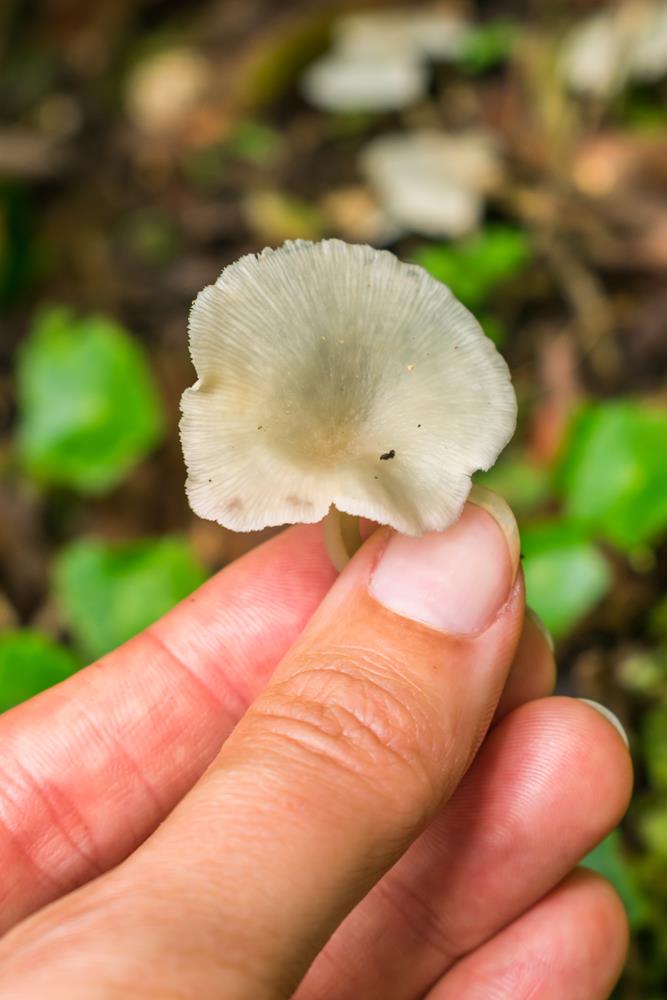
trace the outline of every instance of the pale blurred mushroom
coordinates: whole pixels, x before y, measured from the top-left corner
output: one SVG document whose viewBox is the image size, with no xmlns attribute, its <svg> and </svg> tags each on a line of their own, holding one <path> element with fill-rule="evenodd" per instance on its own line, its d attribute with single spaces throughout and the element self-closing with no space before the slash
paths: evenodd
<svg viewBox="0 0 667 1000">
<path fill-rule="evenodd" d="M 426 89 L 427 75 L 425 67 L 409 54 L 405 55 L 369 57 L 343 54 L 334 54 L 320 59 L 309 67 L 302 80 L 303 93 L 312 104 L 325 110 L 340 112 L 353 112 L 357 111 L 376 112 L 400 109 L 409 106 L 419 99 Z"/>
<path fill-rule="evenodd" d="M 316 106 L 331 111 L 349 112 L 398 110 L 415 103 L 426 91 L 428 84 L 427 62 L 453 59 L 461 52 L 468 30 L 467 22 L 455 11 L 435 8 L 419 11 L 400 9 L 351 14 L 341 18 L 336 25 L 332 50 L 309 67 L 302 80 L 302 90 L 307 99 Z"/>
<path fill-rule="evenodd" d="M 128 79 L 126 101 L 128 115 L 134 125 L 142 131 L 154 135 L 169 134 L 181 128 L 201 100 L 206 91 L 209 81 L 209 69 L 206 60 L 193 50 L 183 47 L 178 47 L 162 51 L 143 60 L 134 69 Z"/>
<path fill-rule="evenodd" d="M 476 229 L 483 212 L 486 195 L 496 187 L 502 176 L 499 156 L 493 140 L 487 133 L 476 131 L 450 135 L 428 129 L 382 136 L 371 141 L 362 152 L 360 164 L 363 172 L 388 216 L 408 231 L 432 237 L 459 237 Z"/>
<path fill-rule="evenodd" d="M 667 1 L 630 0 L 615 7 L 600 11 L 574 28 L 564 42 L 561 54 L 561 71 L 566 82 L 574 93 L 605 100 L 617 93 L 630 81 L 652 82 L 667 74 Z"/>
<path fill-rule="evenodd" d="M 388 52 L 409 52 L 434 61 L 444 61 L 458 57 L 461 53 L 470 29 L 468 23 L 460 13 L 452 9 L 438 8 L 417 10 L 405 8 L 395 8 L 389 10 L 350 14 L 340 19 L 337 24 L 334 42 L 337 50 L 348 53 L 370 56 Z"/>
<path fill-rule="evenodd" d="M 623 67 L 625 59 L 622 39 L 616 29 L 613 15 L 607 10 L 596 15 L 575 28 L 565 42 L 561 57 L 561 64 L 563 76 L 570 87 L 575 92 L 596 97 L 602 97 L 614 92 L 622 82 L 625 74 Z"/>
<path fill-rule="evenodd" d="M 472 315 L 456 300 L 449 289 L 415 265 L 403 263 L 388 252 L 335 240 L 311 243 L 300 240 L 239 259 L 198 295 L 190 315 L 190 348 L 198 379 L 182 396 L 181 438 L 188 471 L 187 493 L 194 512 L 238 532 L 287 523 L 320 521 L 332 507 L 354 517 L 365 517 L 410 535 L 445 528 L 457 518 L 469 493 L 474 471 L 489 468 L 514 433 L 516 401 L 507 366 Z"/>
<path fill-rule="evenodd" d="M 650 4 L 638 28 L 632 51 L 631 73 L 633 78 L 641 82 L 650 83 L 658 80 L 667 74 L 667 1 L 659 2 Z"/>
</svg>

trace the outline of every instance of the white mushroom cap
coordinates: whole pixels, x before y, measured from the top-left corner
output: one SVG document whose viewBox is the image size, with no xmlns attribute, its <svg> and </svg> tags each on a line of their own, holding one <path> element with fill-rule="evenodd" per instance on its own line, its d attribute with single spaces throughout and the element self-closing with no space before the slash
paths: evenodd
<svg viewBox="0 0 667 1000">
<path fill-rule="evenodd" d="M 474 132 L 452 135 L 429 130 L 384 135 L 371 141 L 362 152 L 361 167 L 388 215 L 407 230 L 435 237 L 444 236 L 457 237 L 467 234 L 477 226 L 483 211 L 485 194 L 494 187 L 500 176 L 499 158 L 492 141 L 486 133 Z"/>
<path fill-rule="evenodd" d="M 428 81 L 426 60 L 444 60 L 456 57 L 461 50 L 469 29 L 463 18 L 455 12 L 435 9 L 422 11 L 395 9 L 344 16 L 336 24 L 333 51 L 311 65 L 302 78 L 302 89 L 305 97 L 318 107 L 333 111 L 383 111 L 400 109 L 411 105 L 425 93 Z"/>
<path fill-rule="evenodd" d="M 403 263 L 388 252 L 335 240 L 311 243 L 300 240 L 242 258 L 225 269 L 216 283 L 200 292 L 190 314 L 190 347 L 199 380 L 183 395 L 181 433 L 188 473 L 187 492 L 193 511 L 239 532 L 292 522 L 321 520 L 333 502 L 340 511 L 373 519 L 410 535 L 444 528 L 457 517 L 468 494 L 473 472 L 490 467 L 514 432 L 516 401 L 507 366 L 472 316 L 441 283 L 416 266 Z"/>
<path fill-rule="evenodd" d="M 624 86 L 630 78 L 651 83 L 667 73 L 667 1 L 641 2 L 622 4 L 598 13 L 574 29 L 564 43 L 561 59 L 563 76 L 572 90 L 578 93 L 600 98 L 610 97 Z"/>
<path fill-rule="evenodd" d="M 650 5 L 638 28 L 636 39 L 632 47 L 631 60 L 631 73 L 635 79 L 649 83 L 658 80 L 667 73 L 667 2 L 660 2 Z"/>
<path fill-rule="evenodd" d="M 127 100 L 128 113 L 134 124 L 146 132 L 157 134 L 167 133 L 182 126 L 204 95 L 209 81 L 210 72 L 206 60 L 192 49 L 179 47 L 159 52 L 139 63 L 132 73 L 128 83 Z"/>
<path fill-rule="evenodd" d="M 604 97 L 610 95 L 622 84 L 624 76 L 623 67 L 626 61 L 626 54 L 623 50 L 623 37 L 618 31 L 613 14 L 609 11 L 603 11 L 576 27 L 565 41 L 561 57 L 561 65 L 564 78 L 574 92 L 595 97 Z"/>
<path fill-rule="evenodd" d="M 398 9 L 350 14 L 340 19 L 336 25 L 335 45 L 338 50 L 368 56 L 384 52 L 415 52 L 424 58 L 441 61 L 457 57 L 460 53 L 470 29 L 468 23 L 459 12 L 437 8 L 429 10 Z"/>
<path fill-rule="evenodd" d="M 360 111 L 386 111 L 406 107 L 418 100 L 426 90 L 427 80 L 425 67 L 409 53 L 399 53 L 394 57 L 387 53 L 370 58 L 364 55 L 337 53 L 324 57 L 312 64 L 303 76 L 301 83 L 304 96 L 317 107 L 331 111 L 349 112 Z"/>
</svg>

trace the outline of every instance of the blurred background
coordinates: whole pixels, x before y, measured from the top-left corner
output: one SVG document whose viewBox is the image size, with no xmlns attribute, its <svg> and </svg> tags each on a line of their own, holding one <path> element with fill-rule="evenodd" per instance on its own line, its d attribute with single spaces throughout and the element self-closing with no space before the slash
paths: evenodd
<svg viewBox="0 0 667 1000">
<path fill-rule="evenodd" d="M 619 998 L 667 998 L 667 272 L 667 2 L 637 0 L 608 5 L 580 0 L 392 5 L 265 0 L 5 0 L 0 7 L 0 707 L 3 711 L 124 641 L 265 535 L 239 536 L 196 518 L 188 511 L 177 428 L 179 394 L 193 379 L 186 343 L 186 313 L 195 294 L 237 256 L 289 238 L 334 236 L 384 247 L 425 267 L 473 310 L 512 368 L 521 408 L 517 437 L 485 481 L 508 498 L 520 518 L 529 598 L 556 637 L 561 691 L 603 701 L 619 715 L 630 734 L 637 773 L 636 796 L 626 821 L 587 861 L 612 879 L 626 902 L 635 936 Z"/>
</svg>

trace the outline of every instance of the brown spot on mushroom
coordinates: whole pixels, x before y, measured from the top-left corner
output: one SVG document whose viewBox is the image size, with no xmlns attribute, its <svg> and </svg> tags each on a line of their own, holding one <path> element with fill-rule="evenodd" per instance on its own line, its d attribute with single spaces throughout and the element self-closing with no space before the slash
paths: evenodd
<svg viewBox="0 0 667 1000">
<path fill-rule="evenodd" d="M 240 510 L 244 507 L 243 503 L 240 497 L 237 496 L 232 498 L 226 503 L 225 507 L 225 511 L 229 513 Z"/>
<path fill-rule="evenodd" d="M 391 449 L 391 450 L 384 453 L 380 455 L 380 460 L 389 460 L 394 458 L 396 453 L 395 454 L 395 449 Z"/>
<path fill-rule="evenodd" d="M 286 502 L 293 506 L 298 506 L 304 509 L 311 508 L 313 505 L 311 501 L 303 499 L 295 495 L 290 494 L 286 498 Z"/>
</svg>

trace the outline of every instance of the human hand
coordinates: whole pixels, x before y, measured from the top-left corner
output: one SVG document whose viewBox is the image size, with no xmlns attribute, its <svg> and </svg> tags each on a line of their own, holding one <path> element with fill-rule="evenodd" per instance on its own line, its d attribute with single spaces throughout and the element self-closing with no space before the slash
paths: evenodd
<svg viewBox="0 0 667 1000">
<path fill-rule="evenodd" d="M 3 927 L 9 929 L 0 949 L 0 997 L 15 1000 L 99 998 L 278 998 L 364 1000 L 559 998 L 594 1000 L 608 996 L 625 956 L 626 930 L 623 911 L 612 890 L 596 876 L 571 869 L 617 822 L 627 803 L 631 779 L 628 750 L 603 716 L 573 699 L 549 698 L 554 676 L 550 646 L 525 610 L 516 536 L 501 503 L 494 502 L 506 531 L 481 507 L 468 505 L 462 519 L 444 534 L 419 541 L 376 531 L 335 583 L 316 525 L 292 528 L 226 569 L 161 621 L 114 654 L 0 719 L 4 779 L 0 787 Z"/>
</svg>

